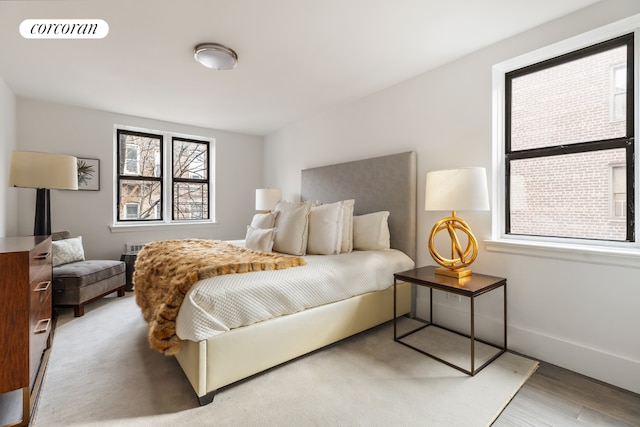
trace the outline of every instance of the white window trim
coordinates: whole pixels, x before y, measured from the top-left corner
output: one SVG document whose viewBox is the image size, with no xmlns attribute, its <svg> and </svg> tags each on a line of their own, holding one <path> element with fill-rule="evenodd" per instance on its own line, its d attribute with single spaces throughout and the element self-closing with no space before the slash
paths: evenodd
<svg viewBox="0 0 640 427">
<path fill-rule="evenodd" d="M 112 233 L 156 230 L 160 228 L 169 230 L 174 229 L 193 228 L 209 228 L 213 226 L 217 226 L 214 194 L 215 184 L 215 139 L 198 135 L 192 135 L 166 131 L 161 131 L 152 129 L 116 124 L 113 131 L 113 164 L 112 183 L 113 193 L 112 208 L 112 223 L 108 226 Z M 117 138 L 117 130 L 121 130 L 162 135 L 163 153 L 171 153 L 171 138 L 176 137 L 209 142 L 210 147 L 209 158 L 209 199 L 210 219 L 204 220 L 171 220 L 170 204 L 163 202 L 163 221 L 117 221 L 117 179 L 118 175 L 117 152 L 118 143 Z M 171 155 L 165 154 L 163 161 L 163 168 L 167 177 L 172 172 Z M 163 184 L 163 198 L 171 201 L 171 185 Z"/>
<path fill-rule="evenodd" d="M 492 238 L 485 241 L 485 248 L 489 251 L 593 263 L 603 263 L 611 265 L 640 266 L 640 212 L 635 209 L 636 242 L 614 242 L 584 241 L 579 239 L 539 238 L 532 236 L 522 236 L 508 235 L 504 234 L 505 216 L 505 163 L 504 159 L 505 147 L 505 73 L 611 39 L 635 31 L 634 42 L 634 74 L 635 106 L 634 113 L 636 166 L 635 171 L 635 202 L 638 207 L 640 190 L 638 152 L 638 131 L 640 103 L 639 89 L 640 59 L 640 14 L 638 14 L 574 37 L 522 55 L 493 66 L 492 73 L 493 90 L 492 95 L 492 148 L 492 172 L 491 181 L 493 198 L 492 203 Z"/>
</svg>

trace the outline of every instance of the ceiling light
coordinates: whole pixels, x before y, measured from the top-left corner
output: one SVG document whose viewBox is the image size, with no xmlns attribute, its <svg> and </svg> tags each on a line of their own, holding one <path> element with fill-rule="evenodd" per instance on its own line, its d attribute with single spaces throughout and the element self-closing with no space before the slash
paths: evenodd
<svg viewBox="0 0 640 427">
<path fill-rule="evenodd" d="M 194 58 L 204 66 L 210 68 L 218 70 L 228 70 L 236 67 L 238 57 L 235 51 L 222 45 L 214 43 L 204 43 L 196 46 L 194 50 Z"/>
</svg>

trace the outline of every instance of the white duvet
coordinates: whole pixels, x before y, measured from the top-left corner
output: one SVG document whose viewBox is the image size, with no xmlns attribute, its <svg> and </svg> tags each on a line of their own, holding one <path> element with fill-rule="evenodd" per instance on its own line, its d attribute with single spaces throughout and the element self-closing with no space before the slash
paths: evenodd
<svg viewBox="0 0 640 427">
<path fill-rule="evenodd" d="M 393 273 L 413 268 L 415 262 L 397 249 L 375 251 L 358 251 L 337 255 L 305 255 L 307 265 L 276 271 L 265 271 L 225 275 L 202 280 L 195 284 L 185 297 L 177 318 L 176 326 L 177 334 L 181 339 L 199 341 L 228 330 L 321 305 L 338 301 L 369 292 L 387 289 L 393 284 Z"/>
</svg>

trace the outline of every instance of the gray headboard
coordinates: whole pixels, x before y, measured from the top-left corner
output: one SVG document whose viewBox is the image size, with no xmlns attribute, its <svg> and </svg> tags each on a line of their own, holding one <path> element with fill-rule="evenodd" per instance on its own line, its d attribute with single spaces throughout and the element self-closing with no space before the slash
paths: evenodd
<svg viewBox="0 0 640 427">
<path fill-rule="evenodd" d="M 391 247 L 402 251 L 416 261 L 416 210 L 417 164 L 415 151 L 302 170 L 301 183 L 301 201 L 316 200 L 327 203 L 348 199 L 355 199 L 354 216 L 379 211 L 390 211 L 389 224 L 391 239 Z"/>
</svg>

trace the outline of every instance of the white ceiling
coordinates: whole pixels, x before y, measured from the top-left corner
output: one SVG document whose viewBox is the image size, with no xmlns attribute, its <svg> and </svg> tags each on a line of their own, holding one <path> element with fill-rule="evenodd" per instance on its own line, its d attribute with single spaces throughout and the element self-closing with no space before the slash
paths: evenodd
<svg viewBox="0 0 640 427">
<path fill-rule="evenodd" d="M 186 124 L 259 135 L 269 134 L 287 124 L 331 106 L 349 102 L 417 75 L 483 47 L 593 3 L 598 0 L 144 0 L 112 0 L 50 1 L 0 1 L 0 76 L 16 95 Z M 68 18 L 103 19 L 109 24 L 109 36 L 100 40 L 38 40 L 21 38 L 18 28 L 23 19 Z M 193 46 L 203 42 L 221 43 L 235 50 L 239 57 L 238 67 L 231 71 L 216 71 L 204 68 L 193 60 Z"/>
</svg>

